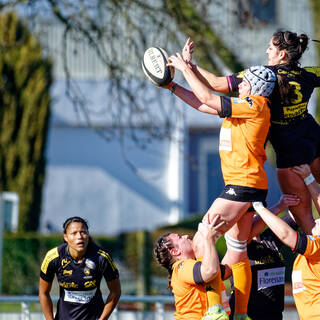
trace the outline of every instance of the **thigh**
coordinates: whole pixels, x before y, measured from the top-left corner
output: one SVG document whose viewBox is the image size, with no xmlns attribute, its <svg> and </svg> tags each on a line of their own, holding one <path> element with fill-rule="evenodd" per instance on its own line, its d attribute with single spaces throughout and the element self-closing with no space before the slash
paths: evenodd
<svg viewBox="0 0 320 320">
<path fill-rule="evenodd" d="M 310 234 L 311 231 L 315 224 L 312 213 L 312 208 L 311 197 L 309 192 L 303 180 L 296 174 L 288 168 L 286 169 L 277 169 L 277 174 L 279 185 L 281 189 L 283 194 L 294 194 L 298 196 L 300 200 L 299 204 L 295 206 L 289 207 L 290 212 L 292 213 L 298 225 L 302 228 L 304 232 Z"/>
<path fill-rule="evenodd" d="M 217 198 L 213 203 L 205 215 L 203 219 L 205 221 L 211 221 L 215 215 L 220 215 L 221 219 L 227 222 L 226 226 L 222 227 L 222 232 L 225 232 L 231 228 L 247 211 L 252 204 L 249 202 L 245 202 L 233 201 L 221 198 Z"/>
</svg>

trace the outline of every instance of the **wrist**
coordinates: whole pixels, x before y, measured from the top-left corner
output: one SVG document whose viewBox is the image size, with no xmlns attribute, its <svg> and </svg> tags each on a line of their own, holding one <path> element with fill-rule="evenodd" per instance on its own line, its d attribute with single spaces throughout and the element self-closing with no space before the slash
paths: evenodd
<svg viewBox="0 0 320 320">
<path fill-rule="evenodd" d="M 304 181 L 307 186 L 310 185 L 314 180 L 315 182 L 315 179 L 312 173 L 311 173 L 306 177 L 305 176 Z"/>
<path fill-rule="evenodd" d="M 265 210 L 265 208 L 262 202 L 253 202 L 252 204 L 255 211 L 259 214 L 261 213 L 264 208 Z"/>
<path fill-rule="evenodd" d="M 170 88 L 171 93 L 174 94 L 175 90 L 177 86 L 177 83 L 173 82 L 172 83 L 172 84 Z"/>
</svg>

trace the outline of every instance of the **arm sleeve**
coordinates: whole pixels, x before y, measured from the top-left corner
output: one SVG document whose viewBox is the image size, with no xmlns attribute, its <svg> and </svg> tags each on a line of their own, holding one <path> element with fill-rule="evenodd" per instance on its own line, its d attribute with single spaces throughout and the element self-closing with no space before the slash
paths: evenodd
<svg viewBox="0 0 320 320">
<path fill-rule="evenodd" d="M 102 273 L 106 281 L 111 281 L 119 278 L 119 273 L 118 269 L 111 256 L 106 252 L 100 249 L 98 252 L 101 255 L 100 260 Z"/>
<path fill-rule="evenodd" d="M 296 247 L 295 247 L 294 251 L 312 259 L 313 258 L 319 260 L 320 248 L 320 236 L 316 236 L 301 234 L 298 233 L 298 238 Z"/>
<path fill-rule="evenodd" d="M 182 281 L 189 284 L 204 284 L 204 282 L 202 278 L 200 269 L 201 267 L 201 261 L 197 261 L 192 259 L 188 260 L 186 260 L 181 262 L 178 266 L 178 279 Z"/>
<path fill-rule="evenodd" d="M 315 83 L 314 82 L 315 87 L 320 87 L 320 67 L 305 67 L 304 69 L 309 72 L 315 75 L 314 79 Z"/>
<path fill-rule="evenodd" d="M 294 249 L 294 252 L 298 253 L 303 255 L 305 253 L 307 246 L 307 236 L 304 234 L 300 234 L 302 233 L 297 232 L 297 240 L 296 245 Z"/>
<path fill-rule="evenodd" d="M 47 253 L 42 263 L 40 273 L 40 277 L 44 280 L 48 282 L 52 282 L 53 281 L 56 270 L 56 264 L 58 260 L 59 257 L 58 250 L 57 248 L 54 248 Z"/>
<path fill-rule="evenodd" d="M 238 92 L 238 86 L 242 81 L 245 70 L 242 71 L 228 76 L 227 77 L 228 84 L 229 90 L 229 92 Z"/>
<path fill-rule="evenodd" d="M 219 113 L 219 117 L 245 118 L 254 118 L 258 115 L 265 104 L 268 104 L 268 99 L 261 96 L 253 96 L 249 95 L 251 96 L 247 96 L 239 98 L 224 96 L 220 96 L 221 104 L 221 110 Z"/>
</svg>

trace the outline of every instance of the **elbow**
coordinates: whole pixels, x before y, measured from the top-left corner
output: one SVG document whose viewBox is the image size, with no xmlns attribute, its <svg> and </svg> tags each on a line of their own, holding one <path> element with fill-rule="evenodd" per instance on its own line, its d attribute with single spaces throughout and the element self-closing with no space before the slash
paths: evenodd
<svg viewBox="0 0 320 320">
<path fill-rule="evenodd" d="M 203 272 L 202 277 L 204 282 L 207 283 L 211 281 L 218 275 L 219 269 L 220 268 L 219 265 L 215 265 L 214 263 L 214 265 Z"/>
</svg>

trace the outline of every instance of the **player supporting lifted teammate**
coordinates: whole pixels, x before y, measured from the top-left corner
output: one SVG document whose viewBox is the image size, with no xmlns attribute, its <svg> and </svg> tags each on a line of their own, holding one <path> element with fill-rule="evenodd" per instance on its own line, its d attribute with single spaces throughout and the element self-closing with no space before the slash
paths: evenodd
<svg viewBox="0 0 320 320">
<path fill-rule="evenodd" d="M 300 320 L 320 319 L 320 302 L 319 298 L 320 282 L 320 220 L 317 218 L 315 226 L 312 231 L 312 235 L 308 235 L 301 233 L 295 231 L 286 223 L 263 206 L 262 202 L 254 202 L 253 205 L 256 211 L 264 221 L 282 242 L 298 254 L 293 266 L 292 278 L 293 292 L 294 298 L 299 316 Z M 299 175 L 308 188 L 318 212 L 320 214 L 320 187 L 312 175 L 308 165 L 292 167 L 292 171 Z"/>
<path fill-rule="evenodd" d="M 181 236 L 174 233 L 163 234 L 157 241 L 154 250 L 154 254 L 156 259 L 159 264 L 168 270 L 169 274 L 169 287 L 174 294 L 176 311 L 174 316 L 178 320 L 215 320 L 213 319 L 227 320 L 228 316 L 224 310 L 219 307 L 213 306 L 211 310 L 207 311 L 210 304 L 207 293 L 208 285 L 217 281 L 221 281 L 218 276 L 220 271 L 219 258 L 215 246 L 215 240 L 220 228 L 226 222 L 220 221 L 219 216 L 215 216 L 210 224 L 200 224 L 197 234 L 198 241 L 201 242 L 202 259 L 196 259 L 195 244 L 187 235 Z M 220 290 L 215 294 L 220 296 Z"/>
<path fill-rule="evenodd" d="M 210 91 L 206 85 L 195 75 L 190 64 L 182 59 L 181 55 L 177 52 L 177 56 L 170 56 L 168 65 L 172 66 L 181 71 L 191 88 L 192 92 L 173 82 L 166 87 L 192 107 L 200 111 L 225 118 L 221 128 L 219 150 L 220 154 L 222 171 L 226 187 L 222 193 L 213 203 L 204 217 L 204 221 L 209 221 L 218 213 L 228 224 L 222 228 L 224 232 L 228 231 L 226 238 L 228 250 L 228 263 L 231 267 L 234 275 L 236 299 L 235 319 L 246 319 L 247 306 L 251 287 L 251 272 L 246 250 L 246 246 L 251 227 L 252 215 L 245 215 L 255 198 L 265 202 L 268 186 L 264 165 L 266 158 L 264 147 L 270 123 L 270 113 L 268 96 L 272 93 L 276 80 L 275 74 L 270 70 L 261 66 L 252 67 L 246 71 L 243 80 L 239 85 L 239 98 L 232 98 L 225 96 L 219 96 Z"/>
<path fill-rule="evenodd" d="M 89 235 L 87 222 L 79 217 L 72 217 L 67 219 L 63 225 L 64 233 L 64 243 L 58 247 L 52 249 L 46 254 L 41 267 L 39 287 L 39 296 L 42 310 L 46 320 L 60 319 L 58 320 L 105 320 L 109 318 L 120 297 L 121 291 L 118 270 L 110 255 L 95 244 Z M 52 301 L 50 295 L 53 279 L 56 274 L 60 289 L 60 295 L 57 307 L 57 312 L 54 318 Z M 105 303 L 103 301 L 100 289 L 100 284 L 102 277 L 104 277 L 110 292 Z"/>
</svg>

